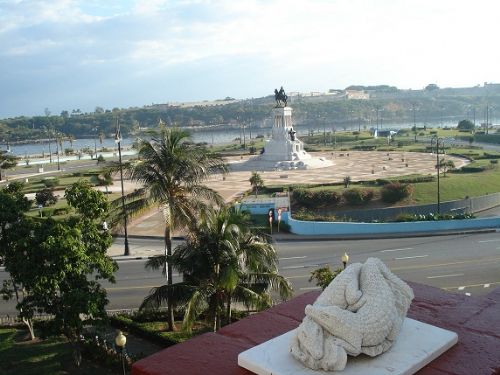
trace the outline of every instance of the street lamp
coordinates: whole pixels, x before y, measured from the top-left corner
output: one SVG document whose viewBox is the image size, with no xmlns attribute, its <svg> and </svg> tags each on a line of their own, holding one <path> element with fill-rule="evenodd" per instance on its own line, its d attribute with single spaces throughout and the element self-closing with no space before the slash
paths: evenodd
<svg viewBox="0 0 500 375">
<path fill-rule="evenodd" d="M 414 139 L 415 143 L 417 143 L 417 133 L 416 120 L 416 116 L 415 112 L 416 110 L 415 105 L 416 104 L 412 103 L 413 117 L 413 121 Z"/>
<path fill-rule="evenodd" d="M 96 126 L 92 129 L 94 133 L 94 152 L 96 159 L 97 157 L 97 135 L 98 127 Z"/>
<path fill-rule="evenodd" d="M 126 343 L 127 340 L 125 335 L 123 335 L 122 331 L 118 330 L 115 338 L 115 342 L 116 346 L 120 349 L 120 355 L 122 363 L 122 365 L 123 375 L 126 375 L 125 369 L 125 365 L 124 356 L 123 354 Z"/>
<path fill-rule="evenodd" d="M 440 168 L 439 149 L 440 145 L 443 152 L 444 154 L 444 139 L 436 136 L 431 137 L 431 154 L 434 142 L 436 143 L 436 159 L 437 181 L 437 209 L 439 215 L 440 213 Z"/>
<path fill-rule="evenodd" d="M 121 193 L 122 207 L 124 218 L 124 255 L 126 256 L 130 255 L 128 239 L 127 227 L 128 223 L 127 212 L 125 204 L 125 196 L 124 192 L 123 173 L 122 163 L 121 148 L 121 136 L 119 120 L 116 118 L 116 126 L 115 141 L 118 145 L 119 159 L 120 175 L 121 189 Z"/>
<path fill-rule="evenodd" d="M 346 252 L 341 256 L 341 260 L 343 264 L 343 268 L 345 269 L 349 260 L 349 257 L 347 253 Z"/>
</svg>

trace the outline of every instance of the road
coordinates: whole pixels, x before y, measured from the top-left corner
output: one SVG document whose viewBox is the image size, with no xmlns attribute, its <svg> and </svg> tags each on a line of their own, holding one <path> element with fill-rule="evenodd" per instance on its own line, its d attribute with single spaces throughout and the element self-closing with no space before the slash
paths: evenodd
<svg viewBox="0 0 500 375">
<path fill-rule="evenodd" d="M 279 267 L 280 273 L 289 279 L 293 286 L 296 295 L 318 288 L 308 281 L 311 271 L 328 263 L 333 269 L 341 266 L 340 256 L 346 251 L 350 257 L 349 262 L 363 262 L 369 257 L 379 257 L 402 279 L 446 289 L 450 291 L 474 296 L 483 295 L 500 285 L 500 233 L 488 233 L 406 238 L 357 240 L 313 241 L 296 240 L 275 243 L 280 261 Z M 119 270 L 116 275 L 117 284 L 103 284 L 108 291 L 110 303 L 107 308 L 111 310 L 117 309 L 136 308 L 151 288 L 163 284 L 164 280 L 159 271 L 148 271 L 144 269 L 145 258 L 137 260 L 118 260 Z M 161 252 L 162 240 L 132 238 L 131 246 L 146 256 Z M 14 312 L 14 303 L 0 302 L 0 315 Z M 0 273 L 0 283 L 8 275 L 1 268 Z M 180 280 L 180 275 L 174 274 L 174 282 Z"/>
</svg>

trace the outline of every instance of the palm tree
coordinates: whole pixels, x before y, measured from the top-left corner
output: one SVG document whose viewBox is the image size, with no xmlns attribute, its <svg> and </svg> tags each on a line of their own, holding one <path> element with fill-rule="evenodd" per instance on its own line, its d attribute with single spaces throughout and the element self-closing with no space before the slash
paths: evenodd
<svg viewBox="0 0 500 375">
<path fill-rule="evenodd" d="M 7 169 L 15 167 L 17 164 L 17 157 L 16 157 L 8 152 L 9 151 L 0 150 L 0 181 L 2 181 L 2 169 Z"/>
<path fill-rule="evenodd" d="M 174 298 L 176 303 L 184 306 L 184 315 L 183 328 L 189 331 L 199 313 L 206 312 L 215 332 L 221 327 L 222 315 L 226 314 L 227 324 L 231 321 L 232 302 L 239 302 L 249 307 L 265 308 L 271 304 L 270 291 L 277 290 L 283 299 L 291 296 L 292 290 L 288 281 L 278 273 L 276 252 L 272 245 L 249 229 L 248 217 L 225 207 L 218 209 L 206 209 L 196 226 L 192 227 L 186 242 L 177 247 L 171 259 L 174 266 L 183 276 L 183 281 L 172 285 L 167 285 L 152 289 L 150 293 L 144 300 L 140 308 L 158 307 L 170 298 Z M 153 268 L 162 266 L 160 262 L 154 260 L 148 263 Z"/>
<path fill-rule="evenodd" d="M 163 263 L 163 274 L 166 275 L 168 285 L 172 285 L 172 266 L 170 259 L 172 252 L 172 233 L 174 229 L 185 227 L 196 221 L 199 211 L 208 204 L 223 204 L 223 199 L 217 192 L 202 184 L 215 172 L 221 172 L 226 173 L 227 169 L 222 159 L 208 151 L 205 147 L 194 145 L 188 142 L 189 132 L 176 128 L 162 128 L 159 136 L 155 137 L 150 141 L 143 140 L 139 141 L 138 161 L 124 165 L 125 172 L 132 180 L 142 183 L 143 187 L 127 195 L 125 209 L 119 213 L 132 215 L 141 213 L 152 206 L 158 205 L 163 208 L 165 223 L 164 235 L 165 239 L 165 254 L 159 258 Z M 167 307 L 168 313 L 168 326 L 170 330 L 175 330 L 172 299 L 169 298 Z M 121 220 L 118 214 L 115 220 Z"/>
<path fill-rule="evenodd" d="M 249 180 L 250 184 L 251 184 L 252 188 L 255 192 L 255 196 L 257 197 L 258 191 L 258 189 L 264 186 L 264 184 L 263 180 L 258 172 L 254 171 L 253 171 L 251 176 Z"/>
</svg>

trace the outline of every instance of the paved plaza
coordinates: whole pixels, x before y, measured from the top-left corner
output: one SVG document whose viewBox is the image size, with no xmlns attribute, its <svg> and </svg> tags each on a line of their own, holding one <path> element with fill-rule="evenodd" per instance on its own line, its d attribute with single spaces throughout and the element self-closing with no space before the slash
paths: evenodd
<svg viewBox="0 0 500 375">
<path fill-rule="evenodd" d="M 343 181 L 344 177 L 350 176 L 352 181 L 369 180 L 415 174 L 435 174 L 436 155 L 428 153 L 361 151 L 349 151 L 337 152 L 311 153 L 313 156 L 327 158 L 333 161 L 333 165 L 325 168 L 302 170 L 272 171 L 259 171 L 266 186 L 279 185 L 312 184 L 339 182 Z M 207 182 L 208 186 L 219 192 L 228 203 L 245 191 L 251 188 L 249 181 L 252 171 L 233 171 L 225 176 L 217 175 Z M 129 225 L 129 233 L 136 235 L 163 235 L 163 216 L 159 210 L 155 210 L 134 221 Z M 469 161 L 460 158 L 446 155 L 446 160 L 452 160 L 458 169 Z M 239 169 L 237 163 L 245 162 L 249 157 L 245 157 L 241 159 L 230 158 L 227 162 L 233 165 L 233 169 Z"/>
</svg>

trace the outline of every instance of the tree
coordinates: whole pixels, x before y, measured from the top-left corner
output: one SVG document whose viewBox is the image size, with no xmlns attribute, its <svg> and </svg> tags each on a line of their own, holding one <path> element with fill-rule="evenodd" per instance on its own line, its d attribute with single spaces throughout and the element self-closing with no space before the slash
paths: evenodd
<svg viewBox="0 0 500 375">
<path fill-rule="evenodd" d="M 439 86 L 436 84 L 430 83 L 432 84 L 429 84 L 425 87 L 425 91 L 430 91 L 428 92 L 432 91 L 439 90 Z"/>
<path fill-rule="evenodd" d="M 184 307 L 184 315 L 183 328 L 189 331 L 199 313 L 206 312 L 215 332 L 221 327 L 222 316 L 226 315 L 227 323 L 231 321 L 232 302 L 237 301 L 249 307 L 265 308 L 271 304 L 271 291 L 277 291 L 282 298 L 290 298 L 292 290 L 288 281 L 278 273 L 278 260 L 276 250 L 264 238 L 255 234 L 250 230 L 248 216 L 224 207 L 218 209 L 206 209 L 196 226 L 192 227 L 185 243 L 178 246 L 171 258 L 173 265 L 183 276 L 183 282 L 154 288 L 145 299 L 141 307 L 158 307 L 170 298 L 174 299 L 175 303 Z M 153 260 L 148 265 L 153 268 L 161 267 L 161 263 Z"/>
<path fill-rule="evenodd" d="M 9 169 L 15 167 L 17 164 L 17 160 L 16 156 L 13 155 L 4 150 L 0 150 L 0 181 L 2 181 L 2 169 Z"/>
<path fill-rule="evenodd" d="M 97 185 L 100 186 L 104 186 L 106 190 L 106 194 L 108 194 L 108 186 L 113 185 L 113 179 L 110 171 L 105 171 L 105 172 L 98 175 L 97 176 Z"/>
<path fill-rule="evenodd" d="M 253 171 L 251 176 L 249 180 L 250 184 L 251 184 L 252 188 L 255 192 L 255 196 L 257 197 L 258 191 L 258 189 L 264 186 L 264 184 L 263 180 L 258 172 L 254 171 Z"/>
<path fill-rule="evenodd" d="M 443 170 L 443 176 L 446 177 L 446 172 L 450 169 L 456 168 L 455 167 L 455 165 L 453 161 L 451 160 L 440 159 L 439 165 L 440 163 L 440 169 Z"/>
<path fill-rule="evenodd" d="M 164 261 L 163 272 L 167 278 L 168 285 L 172 285 L 172 266 L 170 259 L 172 252 L 172 231 L 178 228 L 185 227 L 195 222 L 199 212 L 207 205 L 224 203 L 222 197 L 216 192 L 202 184 L 213 174 L 218 171 L 225 173 L 227 169 L 221 157 L 211 153 L 206 147 L 189 143 L 189 133 L 176 128 L 163 128 L 159 136 L 155 137 L 150 141 L 141 140 L 139 144 L 138 161 L 124 166 L 128 175 L 132 180 L 140 182 L 145 187 L 127 195 L 126 212 L 132 214 L 142 213 L 145 209 L 159 204 L 163 209 L 165 224 L 165 254 L 160 258 Z M 173 311 L 172 298 L 168 298 L 168 324 L 169 330 L 175 330 Z M 115 216 L 114 222 L 122 222 L 122 215 L 126 213 L 117 207 L 119 214 Z M 112 169 L 117 169 L 116 164 Z"/>
<path fill-rule="evenodd" d="M 55 204 L 57 202 L 58 198 L 54 194 L 53 190 L 50 188 L 44 188 L 36 193 L 35 198 L 37 205 L 44 207 Z"/>
<path fill-rule="evenodd" d="M 474 123 L 469 120 L 465 119 L 459 122 L 457 126 L 457 129 L 461 131 L 468 131 L 473 132 L 475 129 Z"/>
<path fill-rule="evenodd" d="M 106 291 L 99 283 L 101 279 L 114 282 L 114 273 L 117 269 L 116 263 L 107 256 L 106 252 L 112 241 L 111 235 L 102 229 L 102 222 L 108 211 L 109 204 L 105 196 L 100 192 L 93 190 L 87 182 L 78 182 L 67 189 L 65 195 L 69 205 L 76 209 L 77 215 L 63 221 L 56 222 L 51 219 L 37 220 L 24 216 L 8 228 L 6 238 L 10 246 L 2 247 L 5 266 L 11 277 L 2 290 L 4 297 L 16 296 L 18 303 L 16 307 L 22 319 L 32 319 L 36 311 L 53 315 L 55 326 L 66 336 L 73 347 L 77 364 L 80 360 L 79 338 L 86 320 L 94 321 L 106 319 L 105 305 L 107 304 Z"/>
<path fill-rule="evenodd" d="M 343 180 L 344 184 L 344 188 L 346 188 L 346 190 L 349 186 L 351 182 L 351 178 L 350 176 L 346 176 L 346 178 L 345 176 Z"/>
</svg>

